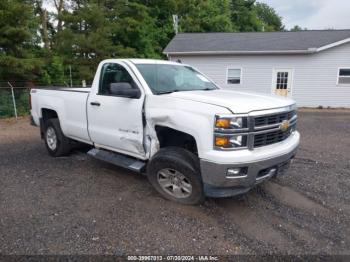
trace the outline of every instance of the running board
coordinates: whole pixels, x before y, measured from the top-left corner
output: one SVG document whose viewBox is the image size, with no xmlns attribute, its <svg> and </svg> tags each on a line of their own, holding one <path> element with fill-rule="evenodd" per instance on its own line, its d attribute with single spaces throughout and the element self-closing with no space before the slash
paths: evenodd
<svg viewBox="0 0 350 262">
<path fill-rule="evenodd" d="M 87 152 L 87 154 L 99 160 L 101 160 L 117 166 L 118 166 L 134 171 L 139 172 L 143 172 L 145 167 L 146 163 L 140 160 L 117 153 L 100 149 L 94 148 Z"/>
</svg>

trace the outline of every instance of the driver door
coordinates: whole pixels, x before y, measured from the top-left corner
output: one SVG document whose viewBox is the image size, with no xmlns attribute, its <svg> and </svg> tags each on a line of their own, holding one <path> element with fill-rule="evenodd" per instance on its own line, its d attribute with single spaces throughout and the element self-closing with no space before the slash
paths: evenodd
<svg viewBox="0 0 350 262">
<path fill-rule="evenodd" d="M 119 152 L 143 159 L 145 155 L 143 144 L 143 122 L 142 118 L 144 95 L 143 91 L 140 87 L 136 78 L 129 68 L 120 63 L 105 63 L 101 70 L 98 92 L 90 94 L 87 104 L 88 122 L 88 128 L 90 137 L 96 147 L 100 147 Z M 129 98 L 113 95 L 111 91 L 111 83 L 129 83 L 134 88 L 140 89 L 141 93 L 141 97 L 137 99 L 135 98 Z"/>
</svg>

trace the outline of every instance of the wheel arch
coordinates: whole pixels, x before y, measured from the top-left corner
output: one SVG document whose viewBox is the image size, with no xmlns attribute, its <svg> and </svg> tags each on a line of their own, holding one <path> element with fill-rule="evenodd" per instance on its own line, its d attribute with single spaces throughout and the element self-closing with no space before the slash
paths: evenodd
<svg viewBox="0 0 350 262">
<path fill-rule="evenodd" d="M 155 125 L 155 129 L 157 137 L 159 144 L 159 148 L 172 147 L 178 147 L 183 148 L 198 156 L 198 147 L 196 138 L 192 135 L 187 132 L 184 132 L 180 130 L 164 125 Z"/>
<path fill-rule="evenodd" d="M 49 108 L 43 107 L 45 108 L 41 108 L 40 128 L 41 139 L 42 138 L 44 138 L 45 126 L 48 120 L 51 119 L 57 118 L 59 121 L 59 118 L 58 113 L 54 110 Z"/>
</svg>

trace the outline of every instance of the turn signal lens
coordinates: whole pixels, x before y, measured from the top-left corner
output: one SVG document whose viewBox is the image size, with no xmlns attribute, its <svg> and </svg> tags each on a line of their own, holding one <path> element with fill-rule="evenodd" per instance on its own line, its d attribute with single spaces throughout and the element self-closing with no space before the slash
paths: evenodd
<svg viewBox="0 0 350 262">
<path fill-rule="evenodd" d="M 236 135 L 228 136 L 216 135 L 215 138 L 215 144 L 216 148 L 234 149 L 243 148 L 247 146 L 247 135 Z"/>
<path fill-rule="evenodd" d="M 223 118 L 221 118 L 216 119 L 216 121 L 215 126 L 219 128 L 229 128 L 230 126 L 230 124 L 231 120 L 226 118 L 227 119 Z"/>
<path fill-rule="evenodd" d="M 215 137 L 215 145 L 219 147 L 224 147 L 228 145 L 229 145 L 229 137 Z"/>
<path fill-rule="evenodd" d="M 225 129 L 237 129 L 235 130 L 243 129 L 248 127 L 247 122 L 247 117 L 240 117 L 242 116 L 234 117 L 236 116 L 229 117 L 216 115 L 215 122 L 215 126 L 216 128 Z"/>
</svg>

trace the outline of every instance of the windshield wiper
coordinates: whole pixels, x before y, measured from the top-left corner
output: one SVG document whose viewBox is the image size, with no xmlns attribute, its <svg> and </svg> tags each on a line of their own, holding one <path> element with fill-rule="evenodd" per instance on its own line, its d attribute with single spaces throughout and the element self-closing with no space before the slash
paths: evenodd
<svg viewBox="0 0 350 262">
<path fill-rule="evenodd" d="M 159 95 L 166 94 L 174 93 L 175 92 L 179 92 L 194 91 L 206 91 L 217 90 L 214 88 L 207 88 L 203 89 L 197 89 L 181 90 L 175 89 L 175 90 L 160 92 L 156 93 Z"/>
<path fill-rule="evenodd" d="M 168 94 L 176 92 L 179 92 L 183 90 L 172 90 L 170 91 L 158 92 L 157 95 Z"/>
</svg>

